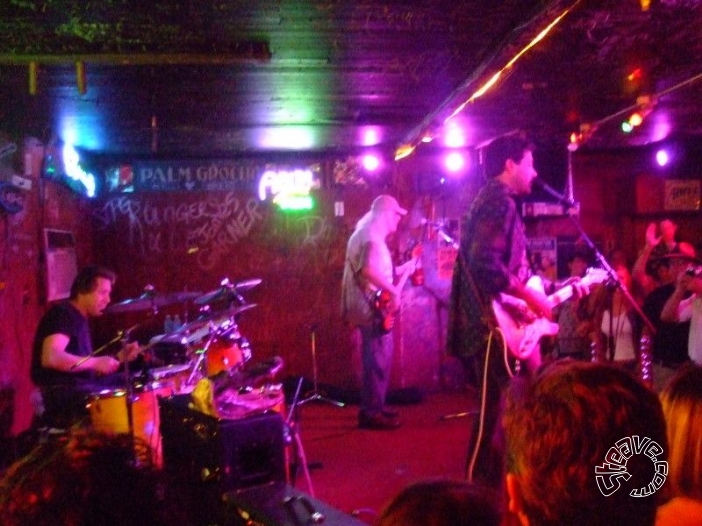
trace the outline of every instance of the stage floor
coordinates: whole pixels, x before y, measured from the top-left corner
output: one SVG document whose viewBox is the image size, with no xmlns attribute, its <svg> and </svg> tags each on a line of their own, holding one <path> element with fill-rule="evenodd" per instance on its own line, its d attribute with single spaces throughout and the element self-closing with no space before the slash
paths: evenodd
<svg viewBox="0 0 702 526">
<path fill-rule="evenodd" d="M 310 402 L 299 407 L 299 429 L 315 497 L 337 509 L 354 515 L 362 521 L 370 523 L 388 501 L 406 485 L 425 478 L 440 477 L 464 479 L 468 437 L 475 413 L 445 420 L 444 416 L 473 412 L 477 407 L 476 397 L 468 390 L 464 392 L 428 394 L 417 404 L 395 406 L 401 413 L 403 424 L 400 429 L 389 431 L 360 430 L 357 426 L 358 405 L 351 405 L 341 408 L 319 401 Z M 299 470 L 293 484 L 299 490 L 310 493 L 304 473 Z"/>
</svg>

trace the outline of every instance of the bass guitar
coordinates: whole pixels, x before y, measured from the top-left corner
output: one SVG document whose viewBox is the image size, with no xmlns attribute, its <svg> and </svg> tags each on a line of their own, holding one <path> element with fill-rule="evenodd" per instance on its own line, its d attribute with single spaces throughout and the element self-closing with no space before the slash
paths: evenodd
<svg viewBox="0 0 702 526">
<path fill-rule="evenodd" d="M 386 334 L 392 331 L 395 321 L 397 312 L 392 309 L 392 296 L 390 292 L 384 289 L 381 289 L 373 292 L 370 301 L 374 314 L 379 322 L 382 332 Z M 415 268 L 418 260 L 421 255 L 423 245 L 419 244 L 412 249 L 411 258 L 415 263 Z M 412 273 L 406 272 L 400 278 L 396 286 L 400 291 Z"/>
<path fill-rule="evenodd" d="M 507 347 L 515 358 L 522 360 L 528 359 L 537 347 L 542 337 L 556 335 L 559 329 L 558 324 L 537 315 L 531 311 L 524 300 L 502 292 L 492 303 L 492 307 L 497 323 L 504 336 Z M 610 277 L 604 269 L 590 268 L 580 282 L 587 286 L 604 282 Z M 569 285 L 560 289 L 547 297 L 547 302 L 552 309 L 573 296 L 573 287 Z M 528 280 L 526 287 L 543 293 L 543 285 L 539 277 L 535 276 Z"/>
</svg>

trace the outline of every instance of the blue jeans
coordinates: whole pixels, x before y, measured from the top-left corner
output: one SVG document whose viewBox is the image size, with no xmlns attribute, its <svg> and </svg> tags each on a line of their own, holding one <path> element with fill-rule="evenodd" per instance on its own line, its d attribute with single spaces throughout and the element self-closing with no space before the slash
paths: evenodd
<svg viewBox="0 0 702 526">
<path fill-rule="evenodd" d="M 389 385 L 393 353 L 393 338 L 392 333 L 384 334 L 375 324 L 371 326 L 360 326 L 361 339 L 362 383 L 360 397 L 360 410 L 369 415 L 379 414 L 385 406 L 385 400 Z"/>
</svg>

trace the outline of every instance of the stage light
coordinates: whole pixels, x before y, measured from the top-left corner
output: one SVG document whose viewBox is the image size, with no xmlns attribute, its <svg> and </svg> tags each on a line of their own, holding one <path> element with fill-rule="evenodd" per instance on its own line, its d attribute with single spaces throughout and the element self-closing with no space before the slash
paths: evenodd
<svg viewBox="0 0 702 526">
<path fill-rule="evenodd" d="M 460 148 L 465 146 L 465 136 L 463 130 L 459 127 L 453 124 L 447 131 L 445 135 L 444 142 L 445 146 L 451 148 Z"/>
<path fill-rule="evenodd" d="M 450 172 L 457 172 L 462 169 L 465 165 L 465 160 L 462 154 L 457 152 L 452 152 L 446 156 L 444 163 L 446 168 Z"/>
<path fill-rule="evenodd" d="M 657 151 L 655 156 L 657 164 L 661 167 L 662 167 L 666 166 L 669 162 L 670 161 L 670 157 L 667 151 L 662 149 Z"/>
<path fill-rule="evenodd" d="M 378 156 L 374 154 L 365 154 L 362 158 L 362 164 L 365 170 L 372 172 L 378 169 L 380 165 L 380 160 Z"/>
<path fill-rule="evenodd" d="M 632 132 L 634 127 L 627 121 L 625 121 L 621 123 L 621 128 L 624 133 L 628 133 Z"/>
</svg>

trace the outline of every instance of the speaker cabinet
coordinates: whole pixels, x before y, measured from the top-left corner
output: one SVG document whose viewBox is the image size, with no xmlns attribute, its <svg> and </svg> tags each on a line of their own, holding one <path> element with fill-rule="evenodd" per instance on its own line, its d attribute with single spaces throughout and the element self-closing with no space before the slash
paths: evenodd
<svg viewBox="0 0 702 526">
<path fill-rule="evenodd" d="M 266 485 L 229 492 L 224 495 L 225 506 L 224 519 L 225 526 L 293 526 L 321 524 L 328 526 L 367 526 L 365 523 L 326 504 L 282 482 L 276 482 Z"/>
<path fill-rule="evenodd" d="M 192 482 L 209 486 L 220 496 L 223 492 L 286 480 L 285 453 L 284 422 L 280 413 L 270 412 L 235 420 L 218 419 L 189 408 L 190 395 L 176 395 L 159 399 L 164 466 L 167 471 Z"/>
</svg>

